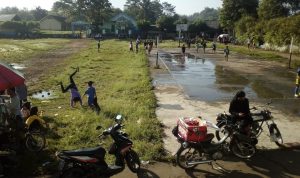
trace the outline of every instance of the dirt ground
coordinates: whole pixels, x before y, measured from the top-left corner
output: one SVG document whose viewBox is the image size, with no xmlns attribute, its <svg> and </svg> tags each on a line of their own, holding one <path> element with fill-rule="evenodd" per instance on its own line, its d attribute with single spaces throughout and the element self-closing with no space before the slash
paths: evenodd
<svg viewBox="0 0 300 178">
<path fill-rule="evenodd" d="M 51 50 L 41 55 L 37 56 L 32 59 L 26 61 L 23 65 L 27 66 L 31 66 L 30 67 L 26 67 L 23 71 L 25 76 L 28 80 L 27 81 L 27 85 L 31 85 L 35 83 L 36 82 L 38 82 L 40 77 L 47 74 L 49 70 L 53 69 L 62 64 L 67 57 L 79 51 L 79 50 L 87 47 L 88 41 L 84 40 L 73 40 L 69 43 L 68 43 L 62 48 L 54 50 Z"/>
<path fill-rule="evenodd" d="M 258 153 L 250 160 L 241 160 L 231 155 L 226 156 L 224 160 L 220 161 L 212 166 L 207 164 L 197 166 L 195 170 L 186 171 L 171 163 L 167 163 L 159 162 L 143 165 L 141 173 L 137 175 L 133 174 L 127 169 L 121 173 L 112 177 L 117 178 L 129 177 L 154 178 L 174 178 L 197 177 L 237 177 L 253 178 L 268 177 L 300 177 L 300 159 L 300 151 L 292 148 L 286 149 L 279 149 L 275 144 L 271 142 L 266 134 L 260 137 L 258 147 L 259 145 Z M 175 126 L 177 118 L 183 116 L 190 116 L 192 117 L 200 115 L 205 119 L 215 122 L 216 115 L 221 112 L 228 110 L 229 102 L 222 101 L 208 102 L 192 100 L 185 95 L 181 86 L 176 84 L 164 85 L 155 84 L 155 93 L 158 103 L 158 107 L 156 112 L 158 119 L 162 122 L 165 127 L 165 136 L 164 141 L 166 150 L 172 154 L 174 154 L 179 145 L 174 137 L 171 133 L 171 129 Z M 222 52 L 215 54 L 197 54 L 193 50 L 187 52 L 213 59 L 220 65 L 226 66 L 238 72 L 249 74 L 254 73 L 261 73 L 262 78 L 269 81 L 279 81 L 292 87 L 292 82 L 287 81 L 277 76 L 271 77 L 270 72 L 285 67 L 276 63 L 263 61 L 263 62 L 251 59 L 247 57 L 236 54 L 231 55 L 228 62 L 224 62 Z M 30 78 L 29 82 L 36 82 L 45 72 L 56 66 L 61 64 L 64 59 L 87 45 L 86 40 L 75 40 L 64 48 L 53 51 L 28 61 L 27 66 L 34 66 L 24 70 L 26 76 Z M 282 110 L 275 108 L 271 108 L 277 124 L 282 133 L 284 142 L 290 145 L 297 145 L 300 140 L 300 120 L 294 115 L 286 115 Z M 149 56 L 151 73 L 154 80 L 157 73 L 169 74 L 168 70 L 160 59 L 159 62 L 160 69 L 154 69 L 156 57 L 156 50 Z M 178 51 L 180 49 L 172 49 L 167 52 Z"/>
</svg>

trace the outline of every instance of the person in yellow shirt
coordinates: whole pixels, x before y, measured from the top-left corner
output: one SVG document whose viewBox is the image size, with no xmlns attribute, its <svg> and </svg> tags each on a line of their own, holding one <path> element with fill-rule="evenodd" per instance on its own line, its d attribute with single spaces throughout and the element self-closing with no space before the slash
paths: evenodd
<svg viewBox="0 0 300 178">
<path fill-rule="evenodd" d="M 295 84 L 296 84 L 294 96 L 297 97 L 299 97 L 299 92 L 300 78 L 300 68 L 298 68 L 297 73 L 296 80 Z"/>
</svg>

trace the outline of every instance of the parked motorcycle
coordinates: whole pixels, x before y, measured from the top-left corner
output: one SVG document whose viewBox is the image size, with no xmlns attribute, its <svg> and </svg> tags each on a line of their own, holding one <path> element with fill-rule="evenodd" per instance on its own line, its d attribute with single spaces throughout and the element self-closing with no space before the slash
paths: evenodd
<svg viewBox="0 0 300 178">
<path fill-rule="evenodd" d="M 56 152 L 56 156 L 60 159 L 59 168 L 59 174 L 61 178 L 66 178 L 70 177 L 74 178 L 91 177 L 109 177 L 119 173 L 125 169 L 124 159 L 126 161 L 127 165 L 132 172 L 137 173 L 140 169 L 140 160 L 138 154 L 132 149 L 133 143 L 125 132 L 119 130 L 124 126 L 121 124 L 122 120 L 122 116 L 118 115 L 116 118 L 116 124 L 113 126 L 103 131 L 99 137 L 100 139 L 104 138 L 109 135 L 114 141 L 110 147 L 108 153 L 114 155 L 116 159 L 115 161 L 115 165 L 110 166 L 109 167 L 105 161 L 105 157 L 106 151 L 103 147 L 99 146 L 94 148 L 90 148 L 75 150 L 65 150 L 58 152 Z M 101 129 L 102 127 L 98 125 L 97 130 Z"/>
<path fill-rule="evenodd" d="M 181 145 L 176 154 L 176 161 L 179 166 L 184 169 L 190 169 L 200 164 L 211 163 L 216 160 L 222 159 L 224 154 L 226 154 L 230 151 L 230 147 L 237 151 L 237 153 L 242 155 L 246 157 L 250 157 L 255 154 L 255 147 L 243 147 L 246 145 L 250 145 L 240 133 L 234 132 L 231 136 L 229 133 L 225 133 L 225 135 L 222 139 L 217 142 L 213 142 L 214 134 L 211 133 L 207 134 L 205 133 L 206 129 L 202 129 L 199 127 L 205 127 L 207 126 L 215 129 L 219 129 L 217 126 L 207 121 L 200 121 L 205 123 L 203 124 L 199 124 L 203 126 L 195 126 L 195 124 L 190 124 L 190 121 L 187 119 L 179 119 L 176 127 L 172 131 L 177 140 Z M 197 136 L 201 139 L 193 139 L 193 142 L 189 137 L 193 135 Z M 225 142 L 230 135 L 232 138 L 230 142 Z M 238 150 L 243 150 L 244 152 L 240 153 L 242 152 Z M 202 132 L 199 130 L 205 130 Z M 241 148 L 239 149 L 235 149 L 236 148 Z"/>
<path fill-rule="evenodd" d="M 251 115 L 253 119 L 253 122 L 250 127 L 250 136 L 249 136 L 256 145 L 257 141 L 257 140 L 263 130 L 263 124 L 266 123 L 268 128 L 270 140 L 280 146 L 283 144 L 283 140 L 280 132 L 276 124 L 273 120 L 273 117 L 270 110 L 266 109 L 262 109 L 261 111 L 257 112 L 252 112 Z M 233 129 L 239 130 L 238 126 L 238 122 L 230 115 L 225 113 L 222 114 L 219 114 L 217 118 L 217 123 L 216 125 L 221 129 L 216 131 L 216 138 L 221 141 L 222 137 L 224 137 L 223 133 L 228 133 L 229 130 L 235 128 Z M 256 111 L 257 111 L 257 107 L 254 107 L 250 109 Z M 266 104 L 268 106 L 272 103 L 270 102 Z"/>
</svg>

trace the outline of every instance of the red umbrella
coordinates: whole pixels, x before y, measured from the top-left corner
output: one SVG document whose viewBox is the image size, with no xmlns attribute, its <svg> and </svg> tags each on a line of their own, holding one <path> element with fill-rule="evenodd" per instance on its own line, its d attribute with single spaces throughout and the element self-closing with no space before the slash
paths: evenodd
<svg viewBox="0 0 300 178">
<path fill-rule="evenodd" d="M 18 86 L 24 84 L 25 79 L 23 75 L 18 71 L 14 69 L 8 65 L 1 62 L 0 63 L 0 90 L 4 90 L 9 88 Z"/>
</svg>

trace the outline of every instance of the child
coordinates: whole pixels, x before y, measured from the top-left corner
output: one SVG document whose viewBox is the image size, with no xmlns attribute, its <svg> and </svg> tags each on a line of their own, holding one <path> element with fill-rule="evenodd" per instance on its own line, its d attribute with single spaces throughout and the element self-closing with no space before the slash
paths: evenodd
<svg viewBox="0 0 300 178">
<path fill-rule="evenodd" d="M 71 94 L 70 103 L 71 107 L 74 107 L 76 102 L 80 102 L 81 107 L 82 105 L 82 100 L 79 92 L 75 83 L 73 79 L 73 77 L 79 70 L 79 68 L 77 68 L 75 72 L 70 75 L 70 83 L 65 89 L 62 83 L 61 81 L 60 83 L 61 89 L 63 93 L 67 92 L 69 89 Z"/>
<path fill-rule="evenodd" d="M 228 56 L 230 51 L 229 50 L 228 45 L 226 45 L 226 48 L 224 50 L 225 60 L 228 61 Z"/>
<path fill-rule="evenodd" d="M 130 51 L 133 51 L 133 44 L 131 40 L 129 45 Z"/>
<path fill-rule="evenodd" d="M 297 73 L 296 80 L 295 84 L 296 84 L 294 96 L 297 97 L 299 97 L 299 92 L 300 78 L 300 68 L 298 68 Z"/>
<path fill-rule="evenodd" d="M 216 43 L 214 42 L 212 44 L 212 48 L 214 54 L 216 51 Z"/>
</svg>

